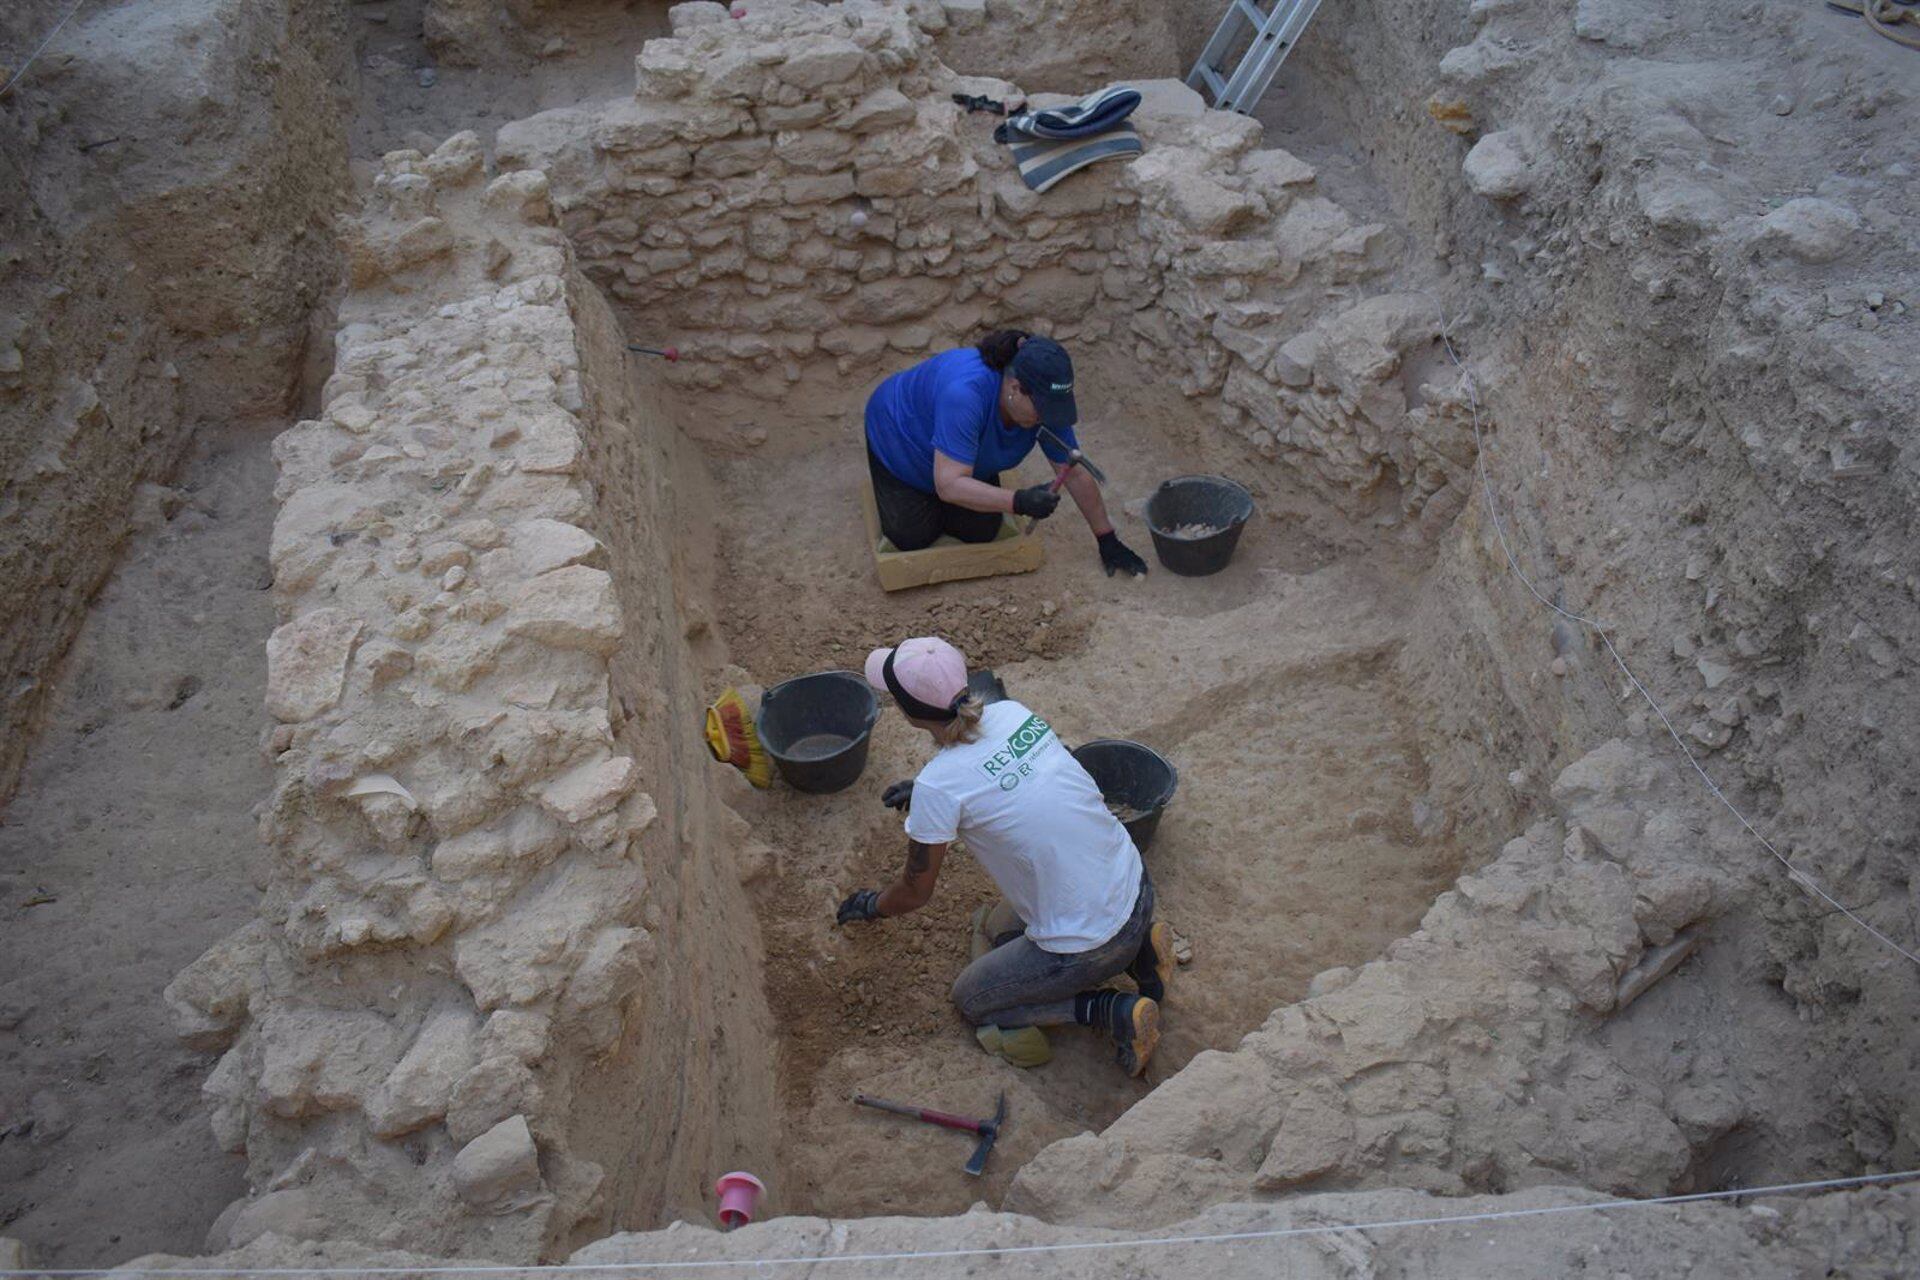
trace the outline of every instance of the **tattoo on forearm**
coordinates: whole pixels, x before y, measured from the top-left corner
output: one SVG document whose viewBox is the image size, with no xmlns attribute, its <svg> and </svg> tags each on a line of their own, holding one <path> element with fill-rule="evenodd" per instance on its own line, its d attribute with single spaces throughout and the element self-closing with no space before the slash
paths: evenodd
<svg viewBox="0 0 1920 1280">
<path fill-rule="evenodd" d="M 916 841 L 910 841 L 906 866 L 906 876 L 910 879 L 923 875 L 929 870 L 931 854 L 929 846 Z"/>
</svg>

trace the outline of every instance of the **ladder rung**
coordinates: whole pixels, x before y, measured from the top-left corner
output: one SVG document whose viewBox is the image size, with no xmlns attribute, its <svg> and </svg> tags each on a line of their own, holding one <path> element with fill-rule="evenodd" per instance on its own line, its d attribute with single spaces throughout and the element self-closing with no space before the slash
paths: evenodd
<svg viewBox="0 0 1920 1280">
<path fill-rule="evenodd" d="M 1186 84 L 1199 89 L 1203 84 L 1212 94 L 1214 108 L 1249 113 L 1267 89 L 1284 60 L 1320 5 L 1320 0 L 1274 0 L 1271 13 L 1260 8 L 1267 0 L 1229 0 L 1227 11 L 1186 78 Z M 1237 48 L 1241 52 L 1229 70 L 1230 57 Z M 1250 25 L 1250 34 L 1239 29 L 1242 22 Z"/>
</svg>

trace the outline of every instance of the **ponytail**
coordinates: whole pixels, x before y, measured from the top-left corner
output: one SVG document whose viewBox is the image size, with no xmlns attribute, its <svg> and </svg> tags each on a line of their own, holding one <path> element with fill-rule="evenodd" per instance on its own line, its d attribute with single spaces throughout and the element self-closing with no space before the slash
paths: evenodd
<svg viewBox="0 0 1920 1280">
<path fill-rule="evenodd" d="M 954 706 L 955 715 L 953 719 L 942 724 L 935 734 L 937 742 L 942 746 L 973 742 L 979 738 L 981 733 L 980 727 L 984 706 L 970 691 L 961 696 Z"/>
<path fill-rule="evenodd" d="M 1032 335 L 1025 331 L 1009 329 L 991 331 L 976 344 L 976 348 L 987 368 L 996 372 L 1004 372 L 1010 364 L 1020 344 Z"/>
</svg>

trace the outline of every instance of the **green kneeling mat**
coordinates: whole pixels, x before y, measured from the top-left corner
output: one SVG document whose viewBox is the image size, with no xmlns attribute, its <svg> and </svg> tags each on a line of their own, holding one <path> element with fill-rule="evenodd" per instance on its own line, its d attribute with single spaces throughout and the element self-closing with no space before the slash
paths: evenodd
<svg viewBox="0 0 1920 1280">
<path fill-rule="evenodd" d="M 1031 1068 L 1046 1064 L 1053 1056 L 1049 1039 L 1042 1028 L 1035 1026 L 1003 1028 L 989 1024 L 977 1027 L 975 1032 L 977 1041 L 985 1051 L 997 1055 L 1016 1067 Z"/>
</svg>

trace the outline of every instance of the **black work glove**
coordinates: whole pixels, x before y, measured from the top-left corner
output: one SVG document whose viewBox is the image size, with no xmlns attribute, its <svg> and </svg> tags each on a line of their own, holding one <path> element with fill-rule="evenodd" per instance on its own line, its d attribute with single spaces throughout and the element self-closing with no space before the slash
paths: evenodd
<svg viewBox="0 0 1920 1280">
<path fill-rule="evenodd" d="M 1142 558 L 1120 541 L 1116 532 L 1110 530 L 1097 538 L 1101 561 L 1109 578 L 1117 571 L 1124 571 L 1134 576 L 1145 576 L 1148 572 L 1148 567 Z"/>
<path fill-rule="evenodd" d="M 1059 493 L 1045 485 L 1036 485 L 1015 491 L 1013 499 L 1013 511 L 1015 515 L 1043 519 L 1052 515 L 1059 504 Z"/>
<path fill-rule="evenodd" d="M 893 809 L 910 810 L 911 797 L 914 784 L 912 780 L 903 780 L 890 785 L 883 794 L 882 799 L 883 806 Z"/>
<path fill-rule="evenodd" d="M 876 920 L 882 918 L 878 905 L 879 890 L 863 889 L 850 894 L 838 907 L 835 924 L 844 925 L 851 923 Z"/>
</svg>

